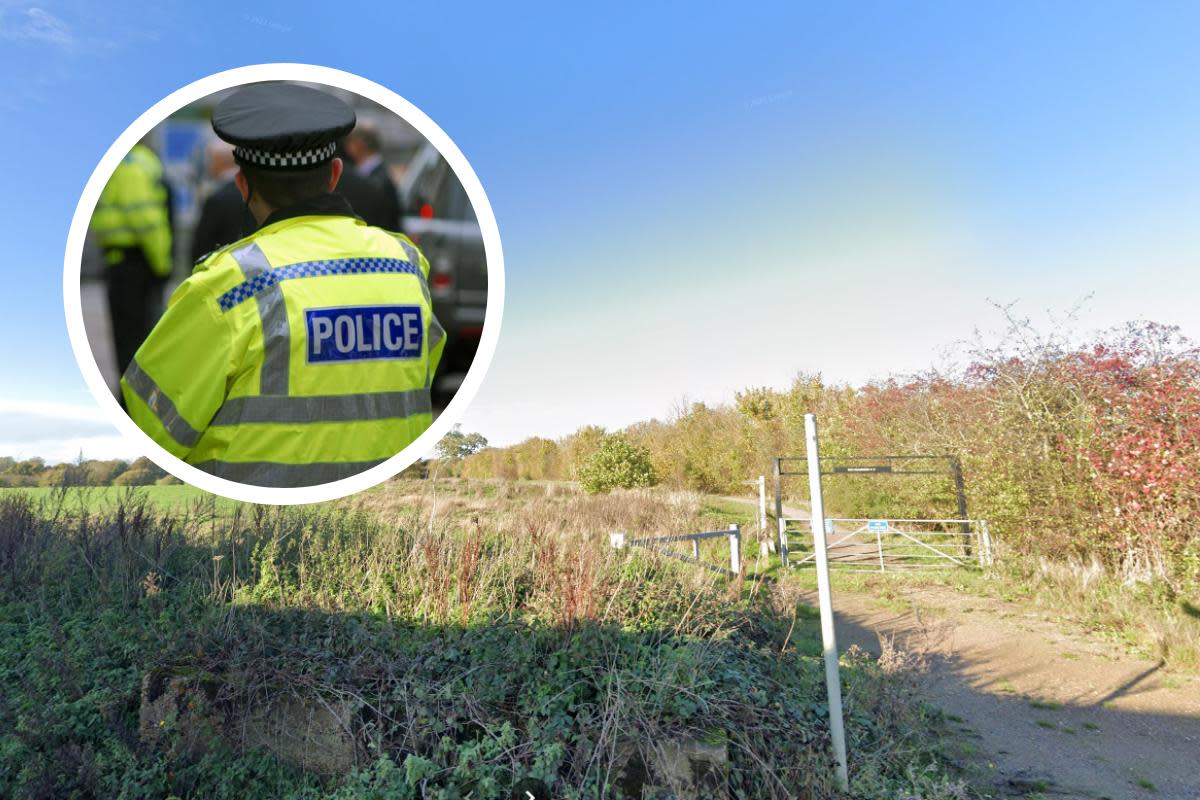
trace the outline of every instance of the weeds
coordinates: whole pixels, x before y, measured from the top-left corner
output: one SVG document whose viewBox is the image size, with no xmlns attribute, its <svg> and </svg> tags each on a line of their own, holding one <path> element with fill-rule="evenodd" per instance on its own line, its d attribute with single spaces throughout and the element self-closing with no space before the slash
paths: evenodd
<svg viewBox="0 0 1200 800">
<path fill-rule="evenodd" d="M 606 533 L 614 528 L 665 533 L 698 525 L 703 512 L 696 495 L 631 492 L 592 498 L 566 488 L 454 483 L 427 491 L 401 484 L 337 506 L 153 509 L 135 492 L 104 513 L 58 513 L 25 497 L 0 497 L 0 552 L 6 576 L 0 597 L 0 795 L 27 798 L 73 796 L 319 797 L 504 798 L 518 786 L 536 786 L 562 798 L 616 797 L 630 789 L 630 764 L 652 765 L 674 743 L 701 742 L 728 752 L 723 781 L 739 798 L 833 797 L 820 662 L 803 646 L 815 626 L 774 583 L 751 588 L 651 554 L 609 549 Z M 911 669 L 899 654 L 882 663 L 854 653 L 846 658 L 846 706 L 856 797 L 958 798 L 930 736 L 935 726 L 911 699 Z M 254 731 L 265 709 L 307 709 L 338 721 L 350 763 L 335 775 L 299 760 Z M 178 710 L 162 717 L 151 740 L 139 726 L 139 708 L 164 691 L 175 692 Z"/>
</svg>

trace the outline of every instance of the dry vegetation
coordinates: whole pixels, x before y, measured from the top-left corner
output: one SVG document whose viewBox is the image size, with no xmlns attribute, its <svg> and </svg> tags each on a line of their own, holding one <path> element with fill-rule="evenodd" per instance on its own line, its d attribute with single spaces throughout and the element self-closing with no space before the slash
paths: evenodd
<svg viewBox="0 0 1200 800">
<path fill-rule="evenodd" d="M 738 492 L 745 478 L 770 473 L 773 456 L 803 454 L 803 414 L 815 411 L 821 423 L 823 454 L 827 459 L 888 453 L 955 456 L 963 464 L 971 517 L 987 519 L 998 555 L 996 575 L 1003 579 L 1005 594 L 1025 597 L 1126 641 L 1136 649 L 1183 668 L 1200 669 L 1200 350 L 1172 328 L 1142 322 L 1080 341 L 1062 326 L 1043 333 L 1005 310 L 1007 329 L 998 343 L 968 345 L 959 362 L 923 374 L 874 382 L 861 387 L 827 385 L 817 376 L 799 376 L 789 389 L 748 388 L 729 407 L 692 404 L 664 422 L 655 420 L 631 426 L 622 435 L 647 450 L 654 472 L 667 487 L 717 493 Z M 948 476 L 876 480 L 836 475 L 825 482 L 826 507 L 845 517 L 940 518 L 955 512 L 954 490 Z M 535 438 L 510 448 L 485 450 L 463 462 L 465 475 L 539 479 L 566 478 L 598 448 L 607 434 L 588 426 L 558 442 Z M 783 488 L 796 501 L 806 500 L 806 487 L 798 479 Z"/>
<path fill-rule="evenodd" d="M 820 662 L 813 655 L 811 622 L 792 598 L 765 583 L 737 583 L 670 559 L 606 546 L 608 531 L 681 532 L 710 523 L 697 494 L 638 491 L 592 497 L 565 485 L 440 481 L 399 481 L 340 504 L 287 509 L 200 503 L 185 512 L 153 509 L 133 495 L 99 515 L 40 506 L 25 495 L 0 498 L 0 630 L 0 795 L 25 798 L 75 797 L 508 798 L 523 787 L 557 798 L 640 796 L 643 785 L 673 786 L 663 759 L 683 746 L 716 749 L 726 760 L 707 778 L 732 797 L 833 797 Z M 932 721 L 911 697 L 912 675 L 855 655 L 846 661 L 848 726 L 855 797 L 956 797 L 964 789 L 946 776 Z M 314 763 L 261 733 L 264 708 L 285 714 L 271 730 L 285 730 L 307 713 L 335 721 L 322 752 L 344 756 Z"/>
</svg>

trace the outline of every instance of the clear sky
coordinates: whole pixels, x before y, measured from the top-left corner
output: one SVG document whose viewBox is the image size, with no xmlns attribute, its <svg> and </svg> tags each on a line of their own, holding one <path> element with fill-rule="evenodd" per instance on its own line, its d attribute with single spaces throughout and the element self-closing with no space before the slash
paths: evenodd
<svg viewBox="0 0 1200 800">
<path fill-rule="evenodd" d="M 0 454 L 62 456 L 131 453 L 95 408 L 69 348 L 62 312 L 61 274 L 66 232 L 80 192 L 100 156 L 131 121 L 166 94 L 206 74 L 252 63 L 293 60 L 345 69 L 382 83 L 421 107 L 456 141 L 481 177 L 499 221 L 508 272 L 504 328 L 493 367 L 464 424 L 503 444 L 535 434 L 558 436 L 589 422 L 615 427 L 669 412 L 680 399 L 720 401 L 746 385 L 784 385 L 801 369 L 853 383 L 929 366 L 943 346 L 1000 323 L 988 301 L 1011 302 L 1035 318 L 1092 294 L 1080 324 L 1093 330 L 1136 318 L 1174 324 L 1200 340 L 1200 62 L 1195 44 L 1200 8 L 1191 4 L 943 3 L 606 6 L 495 4 L 449 9 L 440 4 L 255 4 L 250 10 L 220 5 L 0 1 L 0 151 L 7 158 L 0 364 Z"/>
</svg>

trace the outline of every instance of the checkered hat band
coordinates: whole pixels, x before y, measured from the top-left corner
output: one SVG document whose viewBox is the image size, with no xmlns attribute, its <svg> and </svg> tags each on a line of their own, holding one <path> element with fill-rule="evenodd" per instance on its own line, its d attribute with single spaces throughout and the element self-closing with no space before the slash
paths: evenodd
<svg viewBox="0 0 1200 800">
<path fill-rule="evenodd" d="M 352 258 L 344 259 L 313 261 L 298 263 L 269 270 L 247 280 L 218 297 L 219 308 L 226 312 L 284 280 L 332 275 L 393 273 L 410 274 L 423 277 L 418 267 L 407 261 L 391 258 Z"/>
<path fill-rule="evenodd" d="M 318 165 L 331 158 L 336 150 L 336 143 L 331 142 L 322 147 L 304 151 L 292 152 L 273 152 L 240 146 L 235 147 L 234 154 L 238 161 L 264 167 L 277 168 L 288 168 L 312 166 Z"/>
</svg>

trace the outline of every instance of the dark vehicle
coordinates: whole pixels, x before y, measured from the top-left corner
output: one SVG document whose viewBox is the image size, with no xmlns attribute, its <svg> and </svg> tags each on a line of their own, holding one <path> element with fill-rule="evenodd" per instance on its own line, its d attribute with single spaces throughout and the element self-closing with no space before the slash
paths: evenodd
<svg viewBox="0 0 1200 800">
<path fill-rule="evenodd" d="M 411 161 L 401 189 L 403 208 L 402 229 L 421 249 L 430 263 L 430 287 L 435 315 L 446 330 L 447 342 L 434 388 L 435 400 L 447 403 L 461 383 L 477 352 L 482 332 L 487 301 L 487 275 L 485 253 L 479 223 L 465 190 L 450 166 L 430 144 Z"/>
</svg>

